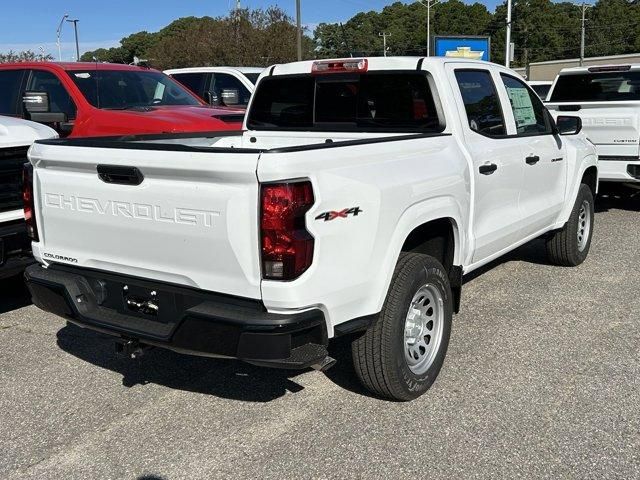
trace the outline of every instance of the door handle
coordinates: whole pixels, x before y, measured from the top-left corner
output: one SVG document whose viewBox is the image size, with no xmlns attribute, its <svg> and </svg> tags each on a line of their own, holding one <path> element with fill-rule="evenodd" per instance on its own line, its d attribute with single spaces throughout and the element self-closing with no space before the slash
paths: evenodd
<svg viewBox="0 0 640 480">
<path fill-rule="evenodd" d="M 101 180 L 106 183 L 125 185 L 132 185 L 136 186 L 141 184 L 144 179 L 143 175 L 138 168 L 134 167 L 103 165 L 98 165 L 97 168 L 98 175 Z"/>
<path fill-rule="evenodd" d="M 485 175 L 490 175 L 494 173 L 497 169 L 498 168 L 496 164 L 490 163 L 492 164 L 485 164 L 480 166 L 479 169 L 479 173 Z"/>
<path fill-rule="evenodd" d="M 537 156 L 530 156 L 526 157 L 526 163 L 530 165 L 534 165 L 539 162 L 540 158 L 540 157 L 536 155 Z"/>
</svg>

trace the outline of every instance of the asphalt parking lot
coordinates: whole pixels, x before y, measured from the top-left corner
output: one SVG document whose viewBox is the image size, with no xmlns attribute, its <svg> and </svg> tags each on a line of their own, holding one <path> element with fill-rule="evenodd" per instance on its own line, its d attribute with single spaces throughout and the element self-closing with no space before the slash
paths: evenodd
<svg viewBox="0 0 640 480">
<path fill-rule="evenodd" d="M 331 347 L 339 364 L 327 373 L 268 370 L 233 362 L 189 357 L 155 349 L 137 362 L 116 358 L 110 338 L 74 327 L 29 305 L 28 295 L 17 282 L 0 282 L 0 478 L 164 479 L 197 478 L 396 478 L 407 475 L 425 478 L 640 478 L 640 198 L 605 200 L 599 203 L 591 254 L 584 265 L 571 270 L 547 265 L 540 241 L 532 242 L 468 279 L 464 287 L 462 312 L 456 316 L 447 360 L 438 380 L 428 393 L 413 403 L 393 403 L 369 397 L 358 385 L 349 362 L 349 349 L 344 341 Z"/>
</svg>

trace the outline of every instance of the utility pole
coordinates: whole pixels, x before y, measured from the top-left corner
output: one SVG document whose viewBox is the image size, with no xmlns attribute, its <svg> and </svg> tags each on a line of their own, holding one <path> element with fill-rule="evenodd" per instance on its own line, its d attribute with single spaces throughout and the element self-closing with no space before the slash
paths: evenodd
<svg viewBox="0 0 640 480">
<path fill-rule="evenodd" d="M 58 51 L 59 61 L 62 61 L 61 48 L 61 44 L 60 40 L 62 28 L 65 21 L 69 16 L 68 14 L 65 14 L 62 18 L 60 22 L 56 32 L 57 36 L 57 47 Z"/>
<path fill-rule="evenodd" d="M 379 36 L 383 38 L 383 56 L 386 57 L 387 55 L 387 37 L 389 37 L 392 35 L 384 32 L 383 33 L 379 33 Z"/>
<path fill-rule="evenodd" d="M 77 24 L 79 21 L 79 19 L 67 19 L 66 21 L 74 24 L 75 37 L 76 49 L 76 61 L 79 62 L 80 60 L 79 42 L 78 37 L 78 33 Z"/>
<path fill-rule="evenodd" d="M 427 22 L 426 26 L 427 32 L 427 56 L 430 56 L 430 12 L 431 8 L 437 4 L 441 0 L 417 0 L 420 4 L 427 8 Z"/>
<path fill-rule="evenodd" d="M 511 51 L 511 31 L 512 17 L 511 13 L 512 7 L 512 0 L 507 0 L 507 13 L 506 36 L 505 61 L 505 65 L 508 69 L 510 67 Z"/>
<path fill-rule="evenodd" d="M 582 5 L 581 30 L 580 54 L 579 66 L 583 66 L 584 61 L 585 45 L 585 25 L 586 19 L 585 17 L 587 8 L 589 8 L 589 5 L 586 5 L 583 1 Z"/>
<path fill-rule="evenodd" d="M 296 6 L 297 28 L 297 55 L 298 61 L 302 61 L 302 35 L 301 12 L 301 0 L 296 0 Z"/>
</svg>

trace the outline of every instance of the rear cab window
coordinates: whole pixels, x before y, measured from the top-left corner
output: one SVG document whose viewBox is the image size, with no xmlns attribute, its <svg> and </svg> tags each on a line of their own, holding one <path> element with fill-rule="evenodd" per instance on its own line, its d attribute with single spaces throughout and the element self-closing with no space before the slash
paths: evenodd
<svg viewBox="0 0 640 480">
<path fill-rule="evenodd" d="M 192 92 L 204 99 L 207 88 L 206 81 L 210 75 L 206 73 L 198 73 L 179 73 L 171 75 L 172 79 L 173 78 L 185 86 Z"/>
<path fill-rule="evenodd" d="M 505 121 L 499 97 L 490 72 L 486 70 L 456 69 L 455 75 L 462 97 L 470 129 L 482 135 L 493 137 L 506 135 Z"/>
<path fill-rule="evenodd" d="M 552 92 L 549 101 L 553 102 L 626 101 L 635 101 L 640 100 L 640 71 L 598 71 L 579 73 L 569 73 L 560 75 Z"/>
<path fill-rule="evenodd" d="M 254 98 L 247 120 L 248 128 L 255 130 L 281 129 L 298 130 L 417 132 L 441 132 L 444 128 L 444 120 L 439 116 L 427 72 L 375 71 L 377 72 L 316 75 L 300 75 L 267 77 L 262 80 Z"/>
</svg>

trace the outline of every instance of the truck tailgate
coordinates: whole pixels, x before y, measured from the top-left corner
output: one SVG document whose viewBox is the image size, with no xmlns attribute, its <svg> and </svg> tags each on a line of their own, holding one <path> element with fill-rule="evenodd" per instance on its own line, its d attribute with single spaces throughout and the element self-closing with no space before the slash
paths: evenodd
<svg viewBox="0 0 640 480">
<path fill-rule="evenodd" d="M 549 104 L 548 106 L 554 110 L 554 115 L 563 115 L 578 116 L 582 119 L 583 129 L 587 136 L 596 146 L 599 156 L 639 156 L 640 126 L 640 120 L 639 116 L 640 106 L 637 102 L 613 102 L 591 102 L 564 104 Z M 580 107 L 578 111 L 565 111 L 569 105 Z"/>
<path fill-rule="evenodd" d="M 256 174 L 259 153 L 206 152 L 88 147 L 36 144 L 30 152 L 30 160 L 34 167 L 34 184 L 40 241 L 34 244 L 34 256 L 44 263 L 55 262 L 114 272 L 249 298 L 260 298 L 260 276 L 258 226 L 258 186 Z M 133 166 L 144 177 L 139 185 L 127 184 Z M 98 166 L 108 174 L 99 177 Z M 130 167 L 121 171 L 116 167 Z"/>
</svg>

